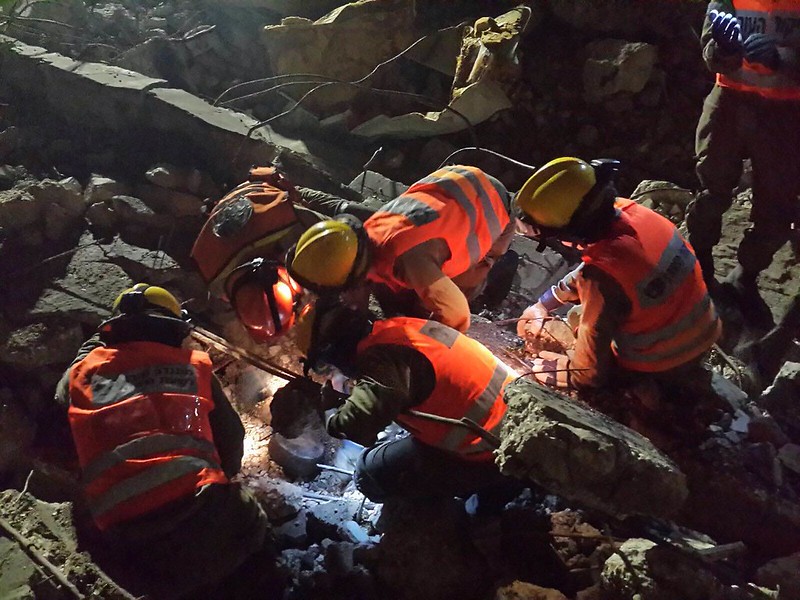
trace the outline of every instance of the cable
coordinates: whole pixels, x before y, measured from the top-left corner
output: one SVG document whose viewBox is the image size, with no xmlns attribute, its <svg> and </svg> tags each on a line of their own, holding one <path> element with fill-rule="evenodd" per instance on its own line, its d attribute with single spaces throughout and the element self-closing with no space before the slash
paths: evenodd
<svg viewBox="0 0 800 600">
<path fill-rule="evenodd" d="M 476 151 L 486 153 L 505 160 L 513 164 L 527 169 L 531 171 L 536 171 L 537 167 L 518 161 L 498 152 L 476 146 L 469 147 L 464 147 L 457 150 L 452 153 L 442 161 L 438 168 L 442 168 L 444 166 L 455 156 L 463 152 L 470 151 Z"/>
</svg>

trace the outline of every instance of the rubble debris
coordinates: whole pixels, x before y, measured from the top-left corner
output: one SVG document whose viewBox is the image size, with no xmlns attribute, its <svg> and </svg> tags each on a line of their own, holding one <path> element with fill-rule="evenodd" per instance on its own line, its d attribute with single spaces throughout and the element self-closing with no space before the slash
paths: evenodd
<svg viewBox="0 0 800 600">
<path fill-rule="evenodd" d="M 311 539 L 318 542 L 325 538 L 342 539 L 341 531 L 345 525 L 356 517 L 360 502 L 356 500 L 343 499 L 320 503 L 308 511 L 308 532 Z"/>
<path fill-rule="evenodd" d="M 588 103 L 595 103 L 620 92 L 637 93 L 643 90 L 651 76 L 657 56 L 657 48 L 650 44 L 639 42 L 633 43 L 617 39 L 605 39 L 590 43 L 587 49 L 589 56 L 584 66 L 583 79 L 585 97 Z"/>
<path fill-rule="evenodd" d="M 568 600 L 567 597 L 557 590 L 545 588 L 523 581 L 515 581 L 510 584 L 504 586 L 498 589 L 495 593 L 494 600 Z"/>
<path fill-rule="evenodd" d="M 0 362 L 22 371 L 33 371 L 49 365 L 59 365 L 70 362 L 74 356 L 74 350 L 81 345 L 84 336 L 81 327 L 75 323 L 51 323 L 39 322 L 26 325 L 8 333 L 0 345 Z"/>
<path fill-rule="evenodd" d="M 767 388 L 757 400 L 757 404 L 769 412 L 794 443 L 800 443 L 800 405 L 797 400 L 800 395 L 800 363 L 794 362 L 785 362 L 771 386 Z"/>
<path fill-rule="evenodd" d="M 772 589 L 779 589 L 780 592 L 778 598 L 783 599 L 792 600 L 800 597 L 800 553 L 796 553 L 789 556 L 773 559 L 759 568 L 755 578 L 755 582 L 762 586 Z"/>
<path fill-rule="evenodd" d="M 518 379 L 505 389 L 508 408 L 501 434 L 502 445 L 496 454 L 496 461 L 502 472 L 509 475 L 532 480 L 546 489 L 561 496 L 616 515 L 642 514 L 667 515 L 677 512 L 688 495 L 685 477 L 674 463 L 653 446 L 649 440 L 600 413 L 586 408 L 534 382 Z"/>
</svg>

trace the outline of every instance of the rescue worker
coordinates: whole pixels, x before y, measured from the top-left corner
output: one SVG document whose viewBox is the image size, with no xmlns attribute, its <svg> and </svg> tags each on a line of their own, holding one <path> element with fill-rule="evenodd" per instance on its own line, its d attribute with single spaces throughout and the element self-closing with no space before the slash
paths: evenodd
<svg viewBox="0 0 800 600">
<path fill-rule="evenodd" d="M 536 374 L 538 380 L 558 387 L 595 388 L 645 375 L 668 381 L 678 374 L 699 370 L 701 358 L 720 336 L 720 323 L 692 249 L 670 221 L 651 210 L 626 199 L 618 198 L 614 183 L 618 165 L 617 161 L 601 160 L 589 164 L 577 158 L 563 157 L 549 162 L 534 173 L 515 197 L 527 234 L 536 237 L 553 237 L 581 249 L 581 265 L 540 297 L 536 303 L 523 312 L 518 328 L 520 337 L 535 337 L 541 333 L 543 318 L 566 303 L 580 303 L 582 310 L 573 357 L 543 352 L 536 360 L 537 366 L 553 372 Z"/>
<path fill-rule="evenodd" d="M 247 180 L 233 189 L 215 204 L 193 247 L 191 254 L 212 295 L 229 303 L 240 322 L 256 342 L 266 343 L 289 330 L 303 307 L 303 290 L 289 275 L 283 263 L 286 252 L 307 228 L 329 216 L 345 212 L 367 218 L 374 211 L 363 203 L 351 202 L 320 191 L 295 186 L 285 178 L 277 168 L 271 166 L 251 168 Z"/>
<path fill-rule="evenodd" d="M 244 427 L 212 372 L 211 360 L 206 353 L 181 348 L 190 328 L 175 297 L 163 288 L 140 283 L 122 292 L 114 302 L 112 317 L 100 325 L 99 333 L 85 342 L 59 385 L 56 398 L 68 405 L 68 419 L 80 464 L 85 501 L 104 546 L 101 554 L 123 548 L 118 562 L 133 566 L 140 575 L 134 581 L 148 586 L 143 591 L 156 597 L 182 597 L 193 592 L 215 598 L 213 587 L 251 559 L 267 574 L 275 560 L 268 542 L 268 521 L 254 496 L 230 479 L 239 472 L 243 451 Z"/>
<path fill-rule="evenodd" d="M 688 238 L 695 250 L 706 280 L 716 297 L 733 299 L 751 324 L 768 329 L 773 323 L 772 313 L 758 293 L 757 280 L 760 272 L 769 266 L 776 251 L 789 239 L 792 222 L 797 220 L 800 189 L 800 157 L 796 149 L 800 136 L 800 0 L 716 0 L 709 3 L 702 34 L 703 57 L 709 69 L 716 74 L 716 84 L 705 101 L 696 136 L 697 173 L 703 189 L 687 210 Z M 737 251 L 738 265 L 726 278 L 718 294 L 713 288 L 714 272 L 712 249 L 720 240 L 723 215 L 732 203 L 733 191 L 739 184 L 745 157 L 751 160 L 753 173 L 751 227 L 747 229 Z"/>
<path fill-rule="evenodd" d="M 316 224 L 307 230 L 287 256 L 286 264 L 292 276 L 303 285 L 319 292 L 346 290 L 363 284 L 376 295 L 387 314 L 402 314 L 434 319 L 463 332 L 470 326 L 469 299 L 481 293 L 492 265 L 508 250 L 515 229 L 509 215 L 509 195 L 501 183 L 477 168 L 468 166 L 449 166 L 440 169 L 411 186 L 406 192 L 382 207 L 364 222 L 350 216 L 343 216 Z"/>
<path fill-rule="evenodd" d="M 322 300 L 298 326 L 298 345 L 307 355 L 307 366 L 333 365 L 356 381 L 345 400 L 327 384 L 323 389 L 323 408 L 338 407 L 326 420 L 326 429 L 332 437 L 348 439 L 369 447 L 359 458 L 355 478 L 358 488 L 374 502 L 400 498 L 465 497 L 488 488 L 520 484 L 501 475 L 493 460 L 493 445 L 467 426 L 430 421 L 429 415 L 459 420 L 465 418 L 497 437 L 506 409 L 503 394 L 505 387 L 516 375 L 481 344 L 438 322 L 410 317 L 396 317 L 371 323 L 362 311 L 328 301 Z M 374 446 L 378 434 L 394 420 L 412 433 L 409 437 Z"/>
</svg>

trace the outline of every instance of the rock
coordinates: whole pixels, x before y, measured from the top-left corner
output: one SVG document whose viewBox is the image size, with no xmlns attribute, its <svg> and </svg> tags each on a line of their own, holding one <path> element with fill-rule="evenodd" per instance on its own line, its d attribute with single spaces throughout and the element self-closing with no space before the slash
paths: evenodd
<svg viewBox="0 0 800 600">
<path fill-rule="evenodd" d="M 770 443 L 776 448 L 780 448 L 785 445 L 790 441 L 788 437 L 773 418 L 768 416 L 756 416 L 750 420 L 747 430 L 747 440 L 754 443 L 763 442 Z"/>
<path fill-rule="evenodd" d="M 377 548 L 378 558 L 376 573 L 379 582 L 386 591 L 385 596 L 408 600 L 449 600 L 455 598 L 466 600 L 485 598 L 493 583 L 491 575 L 484 559 L 471 543 L 466 516 L 462 506 L 454 500 L 446 499 L 440 501 L 422 502 L 395 502 L 384 505 L 381 522 L 385 532 Z"/>
<path fill-rule="evenodd" d="M 36 424 L 22 405 L 20 401 L 10 389 L 0 389 L 0 476 L 8 475 L 11 471 L 23 466 L 26 462 L 36 433 Z"/>
<path fill-rule="evenodd" d="M 159 164 L 148 170 L 145 174 L 146 179 L 151 183 L 157 186 L 173 190 L 186 192 L 203 197 L 210 196 L 216 196 L 219 192 L 213 182 L 208 175 L 196 169 L 179 167 L 168 164 Z"/>
<path fill-rule="evenodd" d="M 542 587 L 523 581 L 514 581 L 513 583 L 504 586 L 498 589 L 495 593 L 494 600 L 567 600 L 569 599 L 557 590 Z"/>
<path fill-rule="evenodd" d="M 286 547 L 301 548 L 307 545 L 308 538 L 307 529 L 307 512 L 301 511 L 293 518 L 279 525 L 273 525 L 272 531 L 278 543 L 282 547 Z"/>
<path fill-rule="evenodd" d="M 791 443 L 789 443 L 782 446 L 778 452 L 778 458 L 785 468 L 786 468 L 797 474 L 800 474 L 800 445 Z"/>
<path fill-rule="evenodd" d="M 84 202 L 89 206 L 101 202 L 109 201 L 112 197 L 117 195 L 130 196 L 133 192 L 132 188 L 128 185 L 100 175 L 93 174 L 90 179 L 86 187 L 84 194 Z"/>
<path fill-rule="evenodd" d="M 800 394 L 800 363 L 794 362 L 785 362 L 772 384 L 765 390 L 757 401 L 758 405 L 767 410 L 771 416 L 775 418 L 779 425 L 795 443 L 800 443 L 800 403 L 796 402 Z"/>
<path fill-rule="evenodd" d="M 0 163 L 5 161 L 18 146 L 20 139 L 20 132 L 17 127 L 11 126 L 0 132 Z"/>
<path fill-rule="evenodd" d="M 165 214 L 180 218 L 189 217 L 205 220 L 203 212 L 203 200 L 197 196 L 186 193 L 148 184 L 138 184 L 135 189 L 135 195 L 140 198 L 149 206 L 161 214 Z"/>
<path fill-rule="evenodd" d="M 47 365 L 65 364 L 70 362 L 75 355 L 75 351 L 83 341 L 84 335 L 79 325 L 71 323 L 55 324 L 41 322 L 23 326 L 11 332 L 0 345 L 0 362 L 23 371 L 34 371 Z"/>
<path fill-rule="evenodd" d="M 90 225 L 103 234 L 106 235 L 112 234 L 115 230 L 116 220 L 116 214 L 110 206 L 105 202 L 96 202 L 89 206 L 86 213 L 86 218 Z"/>
<path fill-rule="evenodd" d="M 324 455 L 325 448 L 322 442 L 320 433 L 316 431 L 306 431 L 296 437 L 292 438 L 287 438 L 276 432 L 269 439 L 269 454 L 271 459 L 281 466 L 289 477 L 310 478 L 317 474 L 319 470 L 316 465 L 321 462 Z"/>
<path fill-rule="evenodd" d="M 284 480 L 260 477 L 250 482 L 250 487 L 259 500 L 271 522 L 281 522 L 298 514 L 302 508 L 302 488 Z"/>
<path fill-rule="evenodd" d="M 619 515 L 636 514 L 667 515 L 678 511 L 688 494 L 685 477 L 672 461 L 655 448 L 649 440 L 598 412 L 585 408 L 545 387 L 523 379 L 518 379 L 506 388 L 505 397 L 509 406 L 501 432 L 501 447 L 496 452 L 496 462 L 504 474 L 532 480 L 549 491 L 600 510 Z"/>
<path fill-rule="evenodd" d="M 34 224 L 38 222 L 41 214 L 42 207 L 29 192 L 19 189 L 9 189 L 11 190 L 0 191 L 0 227 L 10 232 L 19 231 L 26 227 Z"/>
<path fill-rule="evenodd" d="M 625 40 L 607 39 L 590 43 L 587 49 L 590 56 L 584 65 L 583 76 L 584 93 L 587 101 L 594 103 L 619 92 L 638 93 L 644 88 L 650 77 L 657 58 L 657 48 L 651 44 L 626 42 Z"/>
<path fill-rule="evenodd" d="M 711 573 L 697 566 L 696 560 L 668 546 L 661 546 L 649 540 L 633 538 L 624 542 L 618 551 L 606 560 L 601 575 L 601 585 L 603 590 L 617 598 L 648 600 L 706 600 L 722 587 Z"/>
<path fill-rule="evenodd" d="M 326 569 L 334 576 L 339 577 L 347 575 L 354 568 L 354 552 L 355 544 L 348 542 L 331 543 L 325 548 L 324 555 L 324 561 Z"/>
<path fill-rule="evenodd" d="M 780 587 L 779 599 L 794 600 L 800 598 L 800 553 L 796 553 L 792 555 L 775 559 L 767 563 L 758 569 L 755 580 L 759 585 L 774 589 Z"/>
<path fill-rule="evenodd" d="M 308 511 L 308 532 L 312 540 L 319 541 L 325 538 L 337 539 L 342 537 L 340 531 L 348 521 L 353 520 L 355 514 L 359 507 L 359 501 L 342 499 L 325 502 L 319 504 Z"/>
<path fill-rule="evenodd" d="M 150 231 L 154 230 L 165 231 L 171 227 L 173 220 L 166 215 L 158 213 L 152 209 L 140 199 L 132 196 L 123 196 L 114 196 L 111 201 L 112 208 L 119 216 L 119 220 L 127 229 L 132 225 L 146 228 Z"/>
</svg>

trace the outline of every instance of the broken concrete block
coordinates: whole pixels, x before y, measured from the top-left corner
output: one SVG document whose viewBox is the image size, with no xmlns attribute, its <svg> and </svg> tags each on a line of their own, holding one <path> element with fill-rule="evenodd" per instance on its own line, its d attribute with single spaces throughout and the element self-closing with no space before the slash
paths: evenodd
<svg viewBox="0 0 800 600">
<path fill-rule="evenodd" d="M 47 365 L 62 364 L 68 363 L 74 358 L 75 352 L 82 342 L 84 337 L 81 327 L 76 323 L 53 324 L 41 322 L 23 326 L 11 332 L 0 345 L 0 362 L 18 369 L 26 371 L 33 371 Z"/>
<path fill-rule="evenodd" d="M 777 455 L 779 460 L 784 467 L 797 474 L 800 474 L 800 445 L 791 443 L 788 443 L 781 447 Z"/>
<path fill-rule="evenodd" d="M 60 206 L 71 216 L 79 216 L 83 214 L 86 206 L 83 197 L 83 190 L 79 182 L 73 176 L 59 181 L 47 179 L 34 183 L 22 185 L 36 200 L 46 206 L 50 204 L 56 204 Z"/>
<path fill-rule="evenodd" d="M 668 546 L 661 546 L 650 540 L 633 538 L 624 542 L 618 551 L 606 560 L 601 575 L 601 585 L 603 590 L 617 598 L 649 600 L 704 600 L 713 596 L 721 586 L 711 573 L 697 566 L 697 560 L 682 553 Z"/>
<path fill-rule="evenodd" d="M 344 523 L 344 525 L 339 530 L 344 540 L 358 544 L 363 544 L 371 542 L 371 539 L 366 530 L 355 521 L 351 520 Z"/>
<path fill-rule="evenodd" d="M 156 185 L 144 184 L 138 184 L 135 188 L 135 196 L 139 198 L 149 206 L 158 212 L 180 218 L 189 217 L 204 218 L 203 209 L 203 200 L 198 196 Z"/>
<path fill-rule="evenodd" d="M 17 188 L 8 190 L 0 191 L 0 227 L 12 232 L 21 230 L 28 226 L 36 224 L 39 220 L 41 213 L 41 206 L 29 192 Z"/>
<path fill-rule="evenodd" d="M 133 191 L 128 185 L 100 175 L 93 174 L 90 179 L 86 187 L 84 194 L 84 200 L 87 205 L 91 205 L 100 202 L 109 201 L 114 196 L 120 195 L 125 196 L 132 195 Z"/>
<path fill-rule="evenodd" d="M 657 46 L 645 43 L 634 43 L 616 39 L 607 39 L 590 43 L 587 49 L 590 56 L 584 65 L 583 76 L 584 93 L 587 101 L 594 103 L 620 92 L 638 93 L 643 90 L 653 71 L 658 52 Z"/>
<path fill-rule="evenodd" d="M 260 477 L 250 483 L 251 489 L 259 500 L 271 522 L 281 522 L 299 513 L 302 508 L 302 488 L 284 480 Z"/>
<path fill-rule="evenodd" d="M 786 598 L 787 600 L 800 598 L 800 553 L 796 553 L 791 555 L 775 559 L 767 563 L 758 569 L 755 580 L 759 585 L 774 589 L 780 588 L 780 599 Z"/>
<path fill-rule="evenodd" d="M 334 576 L 345 576 L 354 568 L 354 552 L 355 544 L 348 542 L 339 542 L 328 544 L 324 551 L 324 563 L 327 570 Z"/>
<path fill-rule="evenodd" d="M 272 531 L 278 543 L 282 547 L 288 547 L 301 548 L 305 546 L 308 540 L 307 527 L 307 515 L 305 511 L 299 511 L 295 517 L 279 525 L 273 525 Z"/>
<path fill-rule="evenodd" d="M 152 209 L 140 199 L 132 196 L 114 196 L 111 201 L 112 209 L 119 215 L 120 221 L 126 225 L 136 225 L 156 230 L 168 230 L 174 221 L 166 215 L 158 213 Z"/>
<path fill-rule="evenodd" d="M 355 514 L 359 507 L 359 501 L 343 499 L 325 502 L 311 508 L 308 512 L 308 532 L 312 540 L 319 541 L 325 538 L 337 539 L 341 538 L 340 531 L 348 521 L 353 520 Z"/>
<path fill-rule="evenodd" d="M 515 581 L 510 584 L 504 586 L 495 591 L 494 600 L 567 600 L 569 599 L 556 589 L 545 588 L 523 581 Z"/>
<path fill-rule="evenodd" d="M 800 443 L 800 404 L 797 400 L 800 395 L 800 363 L 794 362 L 785 362 L 772 384 L 765 390 L 757 401 L 758 405 L 767 410 L 776 420 L 781 427 L 795 443 Z"/>
<path fill-rule="evenodd" d="M 637 514 L 666 515 L 677 512 L 688 495 L 685 477 L 676 465 L 644 437 L 600 413 L 582 406 L 534 382 L 518 379 L 506 388 L 505 397 L 509 407 L 501 430 L 501 446 L 496 452 L 496 462 L 504 474 L 532 480 L 549 491 L 600 510 L 619 515 Z"/>
</svg>

